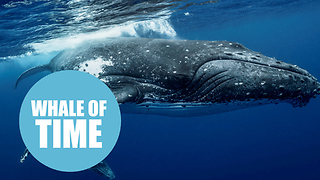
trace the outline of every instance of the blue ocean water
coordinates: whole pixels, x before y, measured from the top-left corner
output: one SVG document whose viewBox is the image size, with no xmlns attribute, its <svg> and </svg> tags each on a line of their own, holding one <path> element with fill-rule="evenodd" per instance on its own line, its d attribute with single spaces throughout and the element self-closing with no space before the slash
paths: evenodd
<svg viewBox="0 0 320 180">
<path fill-rule="evenodd" d="M 36 65 L 46 63 L 60 51 L 81 41 L 102 37 L 130 36 L 171 38 L 176 39 L 225 40 L 238 42 L 253 50 L 289 63 L 298 65 L 320 79 L 320 64 L 318 56 L 320 45 L 320 21 L 320 3 L 316 1 L 283 0 L 273 1 L 255 1 L 245 0 L 241 1 L 226 0 L 218 2 L 210 1 L 118 1 L 98 3 L 94 1 L 27 1 L 3 2 L 0 8 L 0 82 L 1 86 L 0 93 L 1 100 L 0 105 L 0 138 L 1 150 L 0 179 L 105 179 L 89 170 L 76 173 L 63 173 L 45 167 L 31 156 L 22 164 L 18 161 L 25 147 L 21 139 L 18 124 L 19 108 L 24 97 L 30 87 L 47 73 L 37 74 L 22 82 L 17 89 L 13 89 L 16 79 L 25 70 Z M 320 102 L 319 97 L 311 100 L 307 107 L 295 108 L 288 104 L 268 105 L 213 115 L 188 118 L 176 118 L 152 115 L 143 115 L 123 114 L 121 132 L 118 143 L 106 160 L 118 179 L 208 179 L 257 180 L 282 179 L 299 180 L 304 179 L 313 180 L 320 179 L 320 120 L 319 116 Z"/>
</svg>

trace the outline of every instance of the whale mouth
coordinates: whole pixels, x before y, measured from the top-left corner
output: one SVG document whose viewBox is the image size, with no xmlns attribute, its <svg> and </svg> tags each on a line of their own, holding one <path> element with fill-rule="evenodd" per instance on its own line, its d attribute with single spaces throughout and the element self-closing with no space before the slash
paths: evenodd
<svg viewBox="0 0 320 180">
<path fill-rule="evenodd" d="M 205 63 L 198 69 L 192 81 L 187 88 L 188 92 L 184 94 L 193 101 L 198 102 L 226 103 L 244 101 L 254 101 L 266 99 L 271 103 L 275 103 L 284 102 L 289 103 L 295 107 L 305 106 L 311 98 L 316 96 L 316 94 L 320 94 L 320 84 L 315 77 L 297 66 L 289 64 L 269 58 L 265 61 L 219 58 Z"/>
<path fill-rule="evenodd" d="M 263 66 L 267 67 L 274 68 L 281 70 L 287 71 L 314 78 L 314 77 L 305 70 L 301 68 L 296 65 L 294 65 L 287 63 L 282 62 L 271 58 L 263 59 L 267 61 L 261 61 L 263 60 L 258 61 L 258 59 L 254 58 L 253 60 L 247 59 L 240 59 L 224 57 L 222 56 L 223 57 L 219 57 L 219 59 L 214 59 L 210 61 L 219 61 L 223 60 L 236 61 L 248 63 L 254 64 L 259 66 Z"/>
</svg>

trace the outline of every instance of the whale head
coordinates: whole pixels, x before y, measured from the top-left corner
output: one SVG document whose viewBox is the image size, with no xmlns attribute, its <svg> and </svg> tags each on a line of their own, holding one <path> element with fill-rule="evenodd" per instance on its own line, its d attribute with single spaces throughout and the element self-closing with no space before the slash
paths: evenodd
<svg viewBox="0 0 320 180">
<path fill-rule="evenodd" d="M 309 101 L 313 97 L 320 93 L 320 83 L 311 74 L 295 65 L 290 64 L 265 56 L 260 53 L 252 51 L 237 43 L 224 41 L 213 42 L 210 49 L 206 50 L 209 55 L 204 63 L 199 66 L 191 82 L 184 93 L 185 97 L 191 97 L 191 101 L 198 102 L 227 103 L 238 102 L 250 102 L 255 101 L 261 103 L 277 103 L 284 102 L 292 104 L 295 107 L 300 106 L 305 106 Z"/>
</svg>

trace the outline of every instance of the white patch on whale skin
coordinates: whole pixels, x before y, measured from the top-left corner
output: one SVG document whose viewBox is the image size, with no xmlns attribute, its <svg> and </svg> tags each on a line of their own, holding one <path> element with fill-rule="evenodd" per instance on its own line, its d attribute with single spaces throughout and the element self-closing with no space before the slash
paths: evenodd
<svg viewBox="0 0 320 180">
<path fill-rule="evenodd" d="M 91 59 L 87 61 L 85 61 L 79 64 L 80 68 L 77 70 L 86 72 L 97 77 L 98 77 L 100 72 L 101 74 L 103 70 L 103 66 L 114 66 L 114 64 L 110 59 L 108 60 L 103 59 L 103 57 L 101 56 L 95 59 Z"/>
</svg>

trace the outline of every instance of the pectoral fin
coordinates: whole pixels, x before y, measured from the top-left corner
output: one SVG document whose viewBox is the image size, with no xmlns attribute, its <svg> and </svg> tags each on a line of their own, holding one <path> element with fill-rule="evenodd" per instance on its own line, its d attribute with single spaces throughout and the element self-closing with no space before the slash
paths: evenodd
<svg viewBox="0 0 320 180">
<path fill-rule="evenodd" d="M 15 85 L 15 88 L 17 88 L 18 83 L 22 81 L 24 79 L 40 72 L 47 71 L 51 71 L 49 64 L 44 64 L 46 65 L 42 65 L 34 67 L 30 69 L 29 69 L 21 74 L 18 78 Z"/>
<path fill-rule="evenodd" d="M 104 177 L 107 178 L 111 179 L 111 180 L 115 178 L 115 176 L 113 172 L 109 166 L 103 161 L 101 161 L 101 162 L 91 168 L 90 169 L 95 172 Z"/>
<path fill-rule="evenodd" d="M 20 159 L 20 162 L 23 163 L 25 161 L 27 157 L 30 153 L 28 149 L 26 148 L 23 154 Z"/>
</svg>

